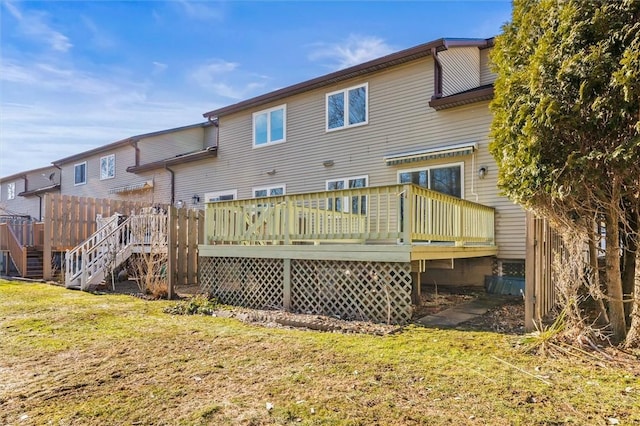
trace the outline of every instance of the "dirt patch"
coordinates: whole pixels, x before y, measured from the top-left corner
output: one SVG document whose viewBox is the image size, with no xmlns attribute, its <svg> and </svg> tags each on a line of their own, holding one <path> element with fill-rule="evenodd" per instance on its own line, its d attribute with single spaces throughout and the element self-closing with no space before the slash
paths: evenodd
<svg viewBox="0 0 640 426">
<path fill-rule="evenodd" d="M 402 326 L 364 321 L 348 320 L 323 315 L 294 313 L 277 310 L 262 310 L 237 307 L 227 307 L 214 311 L 214 316 L 235 318 L 243 322 L 268 327 L 305 329 L 329 332 L 350 333 L 358 333 L 378 335 L 392 334 L 401 330 Z M 524 334 L 524 307 L 521 299 L 496 296 L 505 302 L 484 314 L 461 324 L 456 328 L 461 329 L 491 331 L 512 334 Z M 470 302 L 479 297 L 487 297 L 482 288 L 474 287 L 441 287 L 437 289 L 423 288 L 421 306 L 416 306 L 411 323 L 415 323 L 419 319 L 456 306 L 460 304 Z M 198 293 L 198 288 L 195 286 L 177 293 L 184 299 Z"/>
</svg>

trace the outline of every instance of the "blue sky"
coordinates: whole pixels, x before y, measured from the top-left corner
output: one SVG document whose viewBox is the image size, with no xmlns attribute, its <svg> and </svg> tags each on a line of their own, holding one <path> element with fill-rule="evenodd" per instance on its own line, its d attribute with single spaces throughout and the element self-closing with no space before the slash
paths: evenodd
<svg viewBox="0 0 640 426">
<path fill-rule="evenodd" d="M 498 34 L 503 23 L 510 19 L 511 1 L 443 1 L 387 2 L 383 1 L 269 2 L 232 1 L 218 2 L 192 1 L 0 1 L 0 177 L 45 166 L 55 160 L 138 134 L 202 122 L 205 112 L 390 53 L 443 37 L 490 37 Z"/>
</svg>

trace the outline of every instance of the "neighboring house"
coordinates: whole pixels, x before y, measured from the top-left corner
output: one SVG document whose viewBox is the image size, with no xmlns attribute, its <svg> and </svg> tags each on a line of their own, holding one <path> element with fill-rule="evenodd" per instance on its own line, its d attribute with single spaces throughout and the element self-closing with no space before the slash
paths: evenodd
<svg viewBox="0 0 640 426">
<path fill-rule="evenodd" d="M 215 156 L 215 131 L 211 130 L 212 124 L 207 122 L 134 136 L 106 145 L 52 162 L 56 167 L 60 168 L 62 176 L 61 191 L 62 195 L 72 195 L 99 198 L 109 198 L 148 202 L 150 204 L 170 204 L 174 202 L 174 186 L 175 178 L 171 169 L 173 164 Z"/>
<path fill-rule="evenodd" d="M 52 166 L 49 166 L 31 170 L 0 178 L 0 216 L 19 216 L 36 221 L 41 221 L 43 216 L 43 196 L 47 193 L 55 193 L 60 191 L 60 170 Z"/>
<path fill-rule="evenodd" d="M 493 76 L 488 65 L 492 39 L 440 39 L 206 113 L 204 117 L 217 124 L 219 133 L 218 157 L 213 168 L 184 170 L 193 191 L 204 196 L 205 201 L 219 201 L 350 188 L 373 187 L 403 183 L 412 183 L 470 201 L 495 208 L 495 238 L 492 242 L 493 249 L 471 255 L 461 250 L 454 255 L 430 256 L 421 267 L 423 282 L 434 283 L 483 284 L 485 276 L 505 271 L 518 275 L 524 272 L 525 244 L 525 214 L 521 208 L 500 195 L 496 185 L 497 166 L 488 149 L 491 117 L 488 105 L 493 95 Z M 200 250 L 211 258 L 222 258 L 226 255 L 251 258 L 268 255 L 250 248 L 226 247 L 216 243 Z M 346 198 L 327 208 L 335 209 L 343 202 L 342 212 L 350 201 Z M 420 252 L 415 243 L 411 260 L 420 260 Z M 217 239 L 208 228 L 209 240 Z"/>
</svg>

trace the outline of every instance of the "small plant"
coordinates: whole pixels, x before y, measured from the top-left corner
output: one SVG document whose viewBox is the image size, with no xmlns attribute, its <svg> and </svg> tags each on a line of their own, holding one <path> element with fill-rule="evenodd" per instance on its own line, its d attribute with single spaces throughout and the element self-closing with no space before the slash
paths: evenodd
<svg viewBox="0 0 640 426">
<path fill-rule="evenodd" d="M 178 302 L 175 304 L 164 309 L 164 312 L 175 315 L 212 315 L 216 309 L 218 305 L 217 299 L 209 297 L 205 295 L 197 295 L 187 300 Z"/>
</svg>

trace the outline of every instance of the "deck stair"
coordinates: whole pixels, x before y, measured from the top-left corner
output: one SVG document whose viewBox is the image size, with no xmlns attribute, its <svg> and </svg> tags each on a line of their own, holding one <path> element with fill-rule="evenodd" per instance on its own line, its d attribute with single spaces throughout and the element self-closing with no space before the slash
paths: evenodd
<svg viewBox="0 0 640 426">
<path fill-rule="evenodd" d="M 26 247 L 26 270 L 25 277 L 33 279 L 43 279 L 43 251 L 34 247 Z"/>
<path fill-rule="evenodd" d="M 153 214 L 132 215 L 126 218 L 120 215 L 115 215 L 99 223 L 99 229 L 85 241 L 72 250 L 67 251 L 65 259 L 65 287 L 86 290 L 101 283 L 111 270 L 123 264 L 132 254 L 150 250 L 152 246 L 162 246 L 166 250 L 166 232 L 167 218 L 166 214 Z"/>
</svg>

